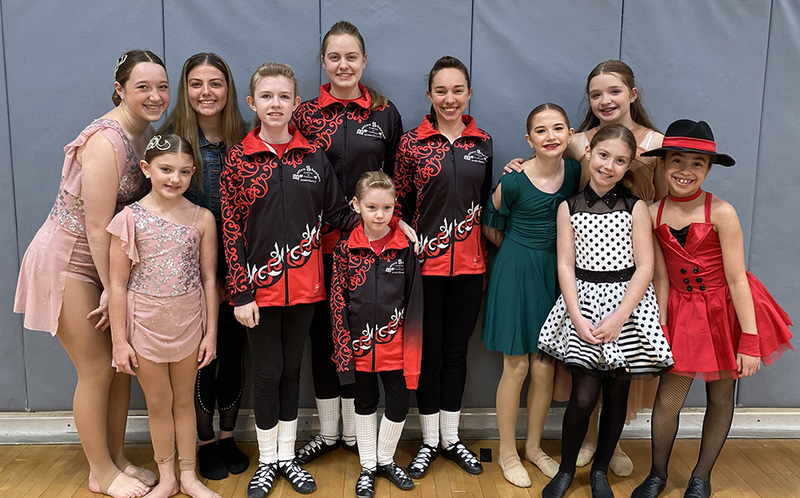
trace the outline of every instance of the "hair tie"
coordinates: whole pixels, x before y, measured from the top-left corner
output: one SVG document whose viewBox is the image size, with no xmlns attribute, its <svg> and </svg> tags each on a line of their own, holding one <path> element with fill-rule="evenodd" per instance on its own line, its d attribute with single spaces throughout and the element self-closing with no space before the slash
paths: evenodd
<svg viewBox="0 0 800 498">
<path fill-rule="evenodd" d="M 165 151 L 171 149 L 171 144 L 168 140 L 164 139 L 162 144 L 162 135 L 155 135 L 149 142 L 146 148 L 146 152 L 152 149 L 157 149 L 161 151 Z"/>
<path fill-rule="evenodd" d="M 122 64 L 126 61 L 128 56 L 127 54 L 123 54 L 116 62 L 115 64 L 114 75 L 114 79 L 116 80 L 118 70 Z"/>
</svg>

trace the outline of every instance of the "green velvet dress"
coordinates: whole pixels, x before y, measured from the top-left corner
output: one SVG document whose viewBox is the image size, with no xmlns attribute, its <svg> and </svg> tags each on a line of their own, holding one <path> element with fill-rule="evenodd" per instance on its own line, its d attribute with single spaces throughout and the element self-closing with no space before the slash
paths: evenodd
<svg viewBox="0 0 800 498">
<path fill-rule="evenodd" d="M 580 176 L 580 163 L 571 159 L 565 159 L 564 181 L 556 193 L 545 193 L 536 188 L 524 173 L 505 174 L 501 179 L 502 195 L 500 210 L 495 210 L 490 198 L 483 214 L 483 223 L 504 232 L 505 236 L 492 266 L 487 293 L 482 337 L 487 349 L 500 351 L 507 355 L 520 355 L 538 352 L 537 344 L 540 330 L 560 293 L 557 279 L 556 220 L 559 203 L 578 192 Z"/>
</svg>

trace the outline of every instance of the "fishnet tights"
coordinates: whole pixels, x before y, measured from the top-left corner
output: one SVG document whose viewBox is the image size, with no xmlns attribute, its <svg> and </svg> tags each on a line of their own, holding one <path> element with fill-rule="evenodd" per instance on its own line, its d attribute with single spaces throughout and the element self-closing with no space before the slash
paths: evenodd
<svg viewBox="0 0 800 498">
<path fill-rule="evenodd" d="M 678 429 L 680 410 L 684 403 L 693 379 L 668 373 L 661 377 L 652 416 L 652 464 L 651 473 L 666 480 L 669 460 Z M 734 406 L 735 379 L 721 379 L 706 383 L 707 406 L 703 424 L 701 444 L 697 463 L 692 473 L 692 477 L 697 477 L 704 481 L 710 481 L 710 474 L 726 440 L 731 426 Z"/>
</svg>

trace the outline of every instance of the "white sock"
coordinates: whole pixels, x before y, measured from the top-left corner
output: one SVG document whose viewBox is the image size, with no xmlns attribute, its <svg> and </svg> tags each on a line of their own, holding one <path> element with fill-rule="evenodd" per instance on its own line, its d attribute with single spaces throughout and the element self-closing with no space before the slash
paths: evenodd
<svg viewBox="0 0 800 498">
<path fill-rule="evenodd" d="M 278 426 L 276 426 L 266 430 L 256 427 L 257 439 L 259 451 L 259 457 L 258 459 L 260 463 L 269 464 L 277 462 L 278 458 L 277 448 Z"/>
<path fill-rule="evenodd" d="M 297 419 L 290 421 L 278 421 L 277 448 L 277 460 L 281 462 L 290 461 L 295 458 L 295 447 L 297 428 Z"/>
<path fill-rule="evenodd" d="M 435 448 L 439 442 L 439 423 L 440 413 L 435 413 L 426 415 L 422 414 L 419 415 L 422 432 L 423 442 L 424 444 Z"/>
<path fill-rule="evenodd" d="M 377 452 L 376 448 L 377 432 L 377 413 L 365 415 L 354 414 L 357 437 L 358 450 L 361 466 L 373 471 L 377 469 Z"/>
<path fill-rule="evenodd" d="M 461 410 L 454 412 L 440 410 L 440 430 L 442 447 L 448 449 L 457 442 L 459 441 L 458 430 Z"/>
<path fill-rule="evenodd" d="M 377 449 L 377 461 L 379 465 L 387 465 L 392 463 L 393 459 L 405 422 L 394 422 L 388 419 L 384 414 L 381 421 Z"/>
<path fill-rule="evenodd" d="M 327 399 L 323 399 L 315 398 L 319 418 L 320 432 L 324 439 L 326 444 L 330 446 L 336 444 L 339 436 L 340 397 L 338 397 Z"/>
<path fill-rule="evenodd" d="M 356 443 L 356 424 L 355 415 L 354 398 L 341 398 L 342 435 L 343 440 L 349 447 Z"/>
</svg>

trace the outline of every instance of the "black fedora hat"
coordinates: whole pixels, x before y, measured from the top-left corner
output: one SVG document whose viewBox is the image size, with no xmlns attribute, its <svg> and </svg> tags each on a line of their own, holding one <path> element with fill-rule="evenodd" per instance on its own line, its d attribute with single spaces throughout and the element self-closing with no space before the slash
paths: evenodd
<svg viewBox="0 0 800 498">
<path fill-rule="evenodd" d="M 688 119 L 681 119 L 670 124 L 662 142 L 662 147 L 644 152 L 640 156 L 658 156 L 662 157 L 669 151 L 696 153 L 712 155 L 712 163 L 717 163 L 723 166 L 733 166 L 736 162 L 731 156 L 717 152 L 712 130 L 705 121 L 696 122 Z"/>
</svg>

